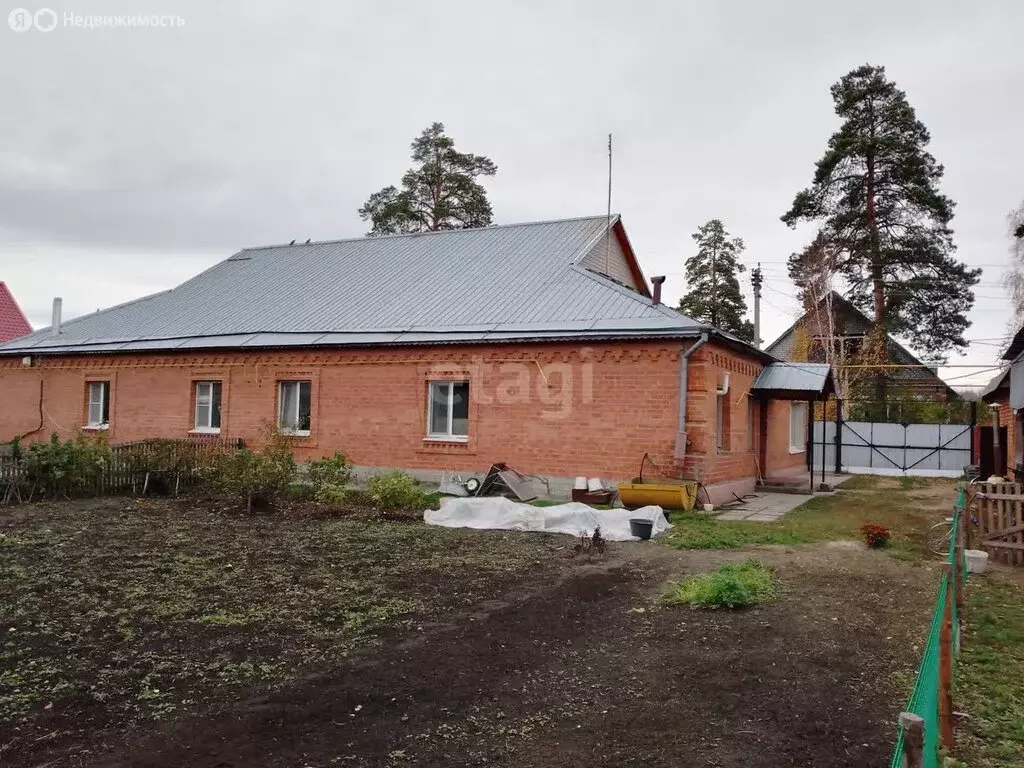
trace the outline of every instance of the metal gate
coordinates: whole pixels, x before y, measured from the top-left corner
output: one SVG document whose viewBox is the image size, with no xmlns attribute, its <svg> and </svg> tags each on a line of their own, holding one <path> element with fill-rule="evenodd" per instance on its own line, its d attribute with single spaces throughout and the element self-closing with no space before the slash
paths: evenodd
<svg viewBox="0 0 1024 768">
<path fill-rule="evenodd" d="M 973 424 L 907 424 L 876 422 L 849 422 L 815 421 L 813 428 L 815 471 L 825 470 L 865 474 L 956 477 L 961 475 L 964 467 L 971 463 Z"/>
</svg>

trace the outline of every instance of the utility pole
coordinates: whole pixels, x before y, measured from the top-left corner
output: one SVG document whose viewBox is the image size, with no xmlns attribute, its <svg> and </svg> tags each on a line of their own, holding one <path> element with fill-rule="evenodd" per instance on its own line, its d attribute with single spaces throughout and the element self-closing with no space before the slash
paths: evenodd
<svg viewBox="0 0 1024 768">
<path fill-rule="evenodd" d="M 761 289 L 763 280 L 760 262 L 757 266 L 751 273 L 751 280 L 753 287 L 753 294 L 754 298 L 753 309 L 753 326 L 754 336 L 753 341 L 754 345 L 757 349 L 761 348 L 762 341 L 760 335 L 760 311 Z"/>
</svg>

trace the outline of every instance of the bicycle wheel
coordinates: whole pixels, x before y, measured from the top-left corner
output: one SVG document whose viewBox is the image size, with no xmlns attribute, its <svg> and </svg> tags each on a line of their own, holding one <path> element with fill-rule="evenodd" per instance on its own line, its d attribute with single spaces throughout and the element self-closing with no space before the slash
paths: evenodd
<svg viewBox="0 0 1024 768">
<path fill-rule="evenodd" d="M 948 555 L 953 531 L 952 523 L 943 521 L 934 525 L 929 529 L 926 544 L 928 550 L 938 555 Z"/>
</svg>

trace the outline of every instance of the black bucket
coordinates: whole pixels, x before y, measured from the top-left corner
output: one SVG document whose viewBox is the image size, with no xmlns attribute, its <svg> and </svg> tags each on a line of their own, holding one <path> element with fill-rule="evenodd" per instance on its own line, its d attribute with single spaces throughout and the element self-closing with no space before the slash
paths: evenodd
<svg viewBox="0 0 1024 768">
<path fill-rule="evenodd" d="M 649 520 L 639 519 L 629 519 L 630 531 L 632 536 L 645 540 L 650 539 L 652 534 L 653 522 Z"/>
</svg>

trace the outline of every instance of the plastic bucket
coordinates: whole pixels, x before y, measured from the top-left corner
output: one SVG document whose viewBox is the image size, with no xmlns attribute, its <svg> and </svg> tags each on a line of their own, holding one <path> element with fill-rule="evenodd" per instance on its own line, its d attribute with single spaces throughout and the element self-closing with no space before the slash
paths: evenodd
<svg viewBox="0 0 1024 768">
<path fill-rule="evenodd" d="M 652 534 L 653 526 L 653 522 L 649 520 L 639 519 L 630 519 L 629 523 L 631 535 L 644 540 L 650 539 Z"/>
<path fill-rule="evenodd" d="M 579 490 L 587 490 L 587 478 L 584 476 L 577 476 L 575 479 L 574 489 Z"/>
<path fill-rule="evenodd" d="M 603 487 L 600 478 L 595 477 L 589 479 L 587 487 L 589 492 L 594 492 L 603 490 Z"/>
<path fill-rule="evenodd" d="M 967 568 L 969 573 L 976 573 L 980 574 L 985 572 L 989 555 L 984 550 L 973 550 L 969 549 L 964 552 L 967 562 Z"/>
</svg>

